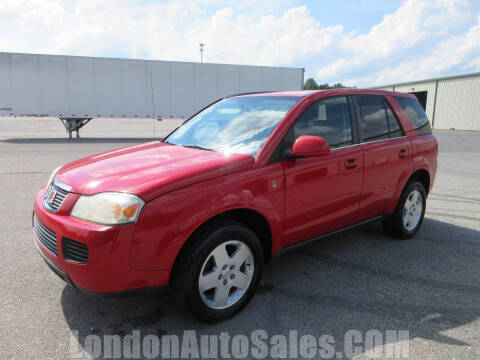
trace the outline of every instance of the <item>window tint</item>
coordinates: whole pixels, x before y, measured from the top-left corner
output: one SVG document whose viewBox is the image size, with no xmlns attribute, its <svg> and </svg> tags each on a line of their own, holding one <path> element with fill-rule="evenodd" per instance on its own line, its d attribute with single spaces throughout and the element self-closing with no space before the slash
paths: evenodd
<svg viewBox="0 0 480 360">
<path fill-rule="evenodd" d="M 406 113 L 415 129 L 418 135 L 422 135 L 431 134 L 432 130 L 429 122 L 424 110 L 418 101 L 414 99 L 399 97 L 395 98 L 402 108 Z"/>
<path fill-rule="evenodd" d="M 391 138 L 403 136 L 403 132 L 400 126 L 396 117 L 387 101 L 385 101 L 385 108 L 387 112 L 387 116 L 389 129 Z"/>
<path fill-rule="evenodd" d="M 335 97 L 319 101 L 309 107 L 299 118 L 286 135 L 286 142 L 290 147 L 296 139 L 302 135 L 311 135 L 323 137 L 329 144 L 331 148 L 335 148 L 352 144 L 352 138 L 351 121 L 348 103 L 346 97 Z"/>
<path fill-rule="evenodd" d="M 371 95 L 357 95 L 355 99 L 360 116 L 360 125 L 363 137 L 363 141 L 371 141 L 389 138 L 389 133 L 386 114 L 383 97 Z"/>
</svg>

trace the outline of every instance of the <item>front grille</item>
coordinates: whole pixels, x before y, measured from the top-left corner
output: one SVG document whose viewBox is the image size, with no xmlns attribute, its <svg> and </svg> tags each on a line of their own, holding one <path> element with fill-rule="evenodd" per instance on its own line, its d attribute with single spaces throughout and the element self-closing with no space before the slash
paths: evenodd
<svg viewBox="0 0 480 360">
<path fill-rule="evenodd" d="M 62 245 L 63 257 L 67 260 L 73 261 L 79 263 L 88 263 L 88 247 L 84 244 L 65 237 L 62 240 Z"/>
<path fill-rule="evenodd" d="M 57 246 L 56 235 L 54 231 L 50 229 L 46 226 L 39 220 L 35 214 L 33 216 L 33 226 L 34 232 L 38 240 L 51 252 L 57 256 Z"/>
<path fill-rule="evenodd" d="M 48 209 L 55 212 L 60 208 L 63 203 L 69 192 L 57 186 L 52 182 L 49 187 L 46 193 L 44 198 L 44 202 L 47 208 Z"/>
</svg>

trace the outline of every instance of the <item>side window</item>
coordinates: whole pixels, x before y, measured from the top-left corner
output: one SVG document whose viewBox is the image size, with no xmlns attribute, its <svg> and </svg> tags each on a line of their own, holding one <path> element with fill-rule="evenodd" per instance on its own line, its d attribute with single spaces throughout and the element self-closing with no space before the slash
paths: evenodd
<svg viewBox="0 0 480 360">
<path fill-rule="evenodd" d="M 331 148 L 336 148 L 353 144 L 352 135 L 351 120 L 347 98 L 345 97 L 334 97 L 318 101 L 309 107 L 297 120 L 287 134 L 285 140 L 290 147 L 296 139 L 302 135 L 311 135 L 323 137 L 329 144 Z"/>
<path fill-rule="evenodd" d="M 360 125 L 364 142 L 385 139 L 389 138 L 389 131 L 383 97 L 374 95 L 356 95 L 355 100 L 360 116 Z"/>
<path fill-rule="evenodd" d="M 395 99 L 406 113 L 415 129 L 418 135 L 424 135 L 431 134 L 432 130 L 429 122 L 424 110 L 418 101 L 414 99 L 400 97 L 396 97 Z"/>
<path fill-rule="evenodd" d="M 386 112 L 387 112 L 387 116 L 389 129 L 391 138 L 403 136 L 404 135 L 402 130 L 398 122 L 398 120 L 392 110 L 390 106 L 386 100 L 384 100 Z"/>
</svg>

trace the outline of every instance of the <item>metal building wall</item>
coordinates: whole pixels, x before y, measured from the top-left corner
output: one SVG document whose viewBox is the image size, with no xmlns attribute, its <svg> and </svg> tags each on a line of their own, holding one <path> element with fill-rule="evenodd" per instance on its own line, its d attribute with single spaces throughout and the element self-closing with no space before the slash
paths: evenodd
<svg viewBox="0 0 480 360">
<path fill-rule="evenodd" d="M 404 92 L 408 92 L 427 91 L 427 101 L 426 112 L 428 117 L 434 128 L 439 129 L 476 130 L 480 130 L 480 74 L 476 73 L 471 75 L 442 78 L 423 81 L 378 87 L 377 89 Z"/>
<path fill-rule="evenodd" d="M 439 81 L 438 88 L 436 114 L 434 127 L 438 129 L 447 129 L 454 128 L 460 130 L 480 130 L 480 76 L 443 80 Z"/>
</svg>

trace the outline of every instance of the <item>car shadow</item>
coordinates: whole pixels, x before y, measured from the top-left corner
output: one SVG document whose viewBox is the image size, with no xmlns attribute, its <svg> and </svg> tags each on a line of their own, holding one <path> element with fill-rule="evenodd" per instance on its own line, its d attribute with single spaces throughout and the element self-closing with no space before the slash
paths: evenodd
<svg viewBox="0 0 480 360">
<path fill-rule="evenodd" d="M 73 138 L 72 139 L 66 138 L 11 138 L 0 140 L 1 142 L 17 144 L 92 144 L 100 143 L 98 144 L 111 143 L 139 143 L 156 140 L 162 140 L 159 138 L 120 138 Z"/>
<path fill-rule="evenodd" d="M 125 335 L 140 329 L 141 336 L 173 334 L 181 336 L 185 330 L 196 329 L 198 334 L 219 334 L 223 331 L 229 331 L 231 335 L 242 334 L 249 336 L 253 330 L 262 329 L 270 335 L 288 335 L 289 330 L 297 330 L 300 336 L 308 334 L 318 337 L 327 334 L 335 338 L 335 351 L 344 351 L 344 336 L 346 331 L 354 329 L 364 334 L 369 330 L 378 330 L 384 334 L 388 330 L 408 330 L 410 339 L 418 338 L 460 346 L 469 346 L 469 342 L 444 335 L 445 331 L 476 321 L 480 315 L 478 300 L 480 293 L 478 273 L 480 253 L 480 232 L 426 217 L 423 226 L 414 239 L 405 241 L 394 240 L 383 234 L 380 223 L 373 223 L 329 237 L 299 249 L 276 257 L 265 267 L 263 279 L 253 300 L 243 311 L 233 318 L 218 324 L 203 324 L 193 319 L 188 313 L 179 311 L 168 292 L 152 295 L 117 298 L 94 297 L 67 286 L 63 289 L 61 300 L 64 316 L 79 345 L 84 346 L 86 335 Z M 372 349 L 363 348 L 362 353 Z"/>
</svg>

